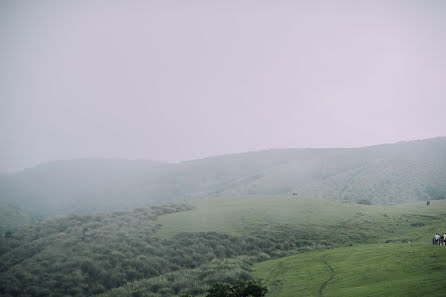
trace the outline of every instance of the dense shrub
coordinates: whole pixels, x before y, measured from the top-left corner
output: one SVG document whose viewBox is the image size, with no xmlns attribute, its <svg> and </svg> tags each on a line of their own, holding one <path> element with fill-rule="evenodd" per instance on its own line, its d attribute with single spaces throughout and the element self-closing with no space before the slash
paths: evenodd
<svg viewBox="0 0 446 297">
<path fill-rule="evenodd" d="M 264 297 L 268 290 L 259 283 L 255 281 L 251 280 L 246 282 L 242 280 L 239 280 L 236 285 L 231 286 L 230 284 L 226 283 L 217 283 L 212 285 L 207 294 L 206 297 Z"/>
<path fill-rule="evenodd" d="M 367 205 L 371 205 L 371 201 L 367 199 L 360 199 L 356 202 L 359 204 Z"/>
</svg>

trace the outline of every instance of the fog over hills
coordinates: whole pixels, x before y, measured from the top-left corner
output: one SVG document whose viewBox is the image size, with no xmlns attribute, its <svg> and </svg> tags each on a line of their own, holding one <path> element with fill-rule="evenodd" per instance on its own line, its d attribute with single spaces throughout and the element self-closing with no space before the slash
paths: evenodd
<svg viewBox="0 0 446 297">
<path fill-rule="evenodd" d="M 0 203 L 7 203 L 41 215 L 58 215 L 76 212 L 88 212 L 127 209 L 145 205 L 155 205 L 201 197 L 239 195 L 294 194 L 313 197 L 320 197 L 341 201 L 371 204 L 398 204 L 422 200 L 446 198 L 446 137 L 404 142 L 359 148 L 305 149 L 280 149 L 219 156 L 173 164 L 142 160 L 104 159 L 85 159 L 50 162 L 12 174 L 0 176 Z"/>
<path fill-rule="evenodd" d="M 11 205 L 5 204 L 0 204 L 0 234 L 3 234 L 8 231 L 12 231 L 19 228 L 23 227 L 25 225 L 29 225 L 34 224 L 40 221 L 38 217 L 34 216 L 31 214 Z"/>
</svg>

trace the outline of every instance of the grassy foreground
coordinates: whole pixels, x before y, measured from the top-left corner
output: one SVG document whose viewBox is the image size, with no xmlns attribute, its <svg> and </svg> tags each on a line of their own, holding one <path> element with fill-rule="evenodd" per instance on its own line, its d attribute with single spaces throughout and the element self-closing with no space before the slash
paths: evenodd
<svg viewBox="0 0 446 297">
<path fill-rule="evenodd" d="M 405 296 L 445 296 L 446 285 L 444 279 L 446 271 L 446 247 L 428 245 L 417 243 L 390 243 L 388 244 L 372 244 L 305 253 L 259 263 L 254 266 L 254 276 L 264 280 L 270 291 L 267 296 Z"/>
<path fill-rule="evenodd" d="M 383 229 L 381 235 L 361 245 L 309 252 L 258 263 L 253 268 L 253 274 L 255 278 L 264 280 L 270 291 L 267 295 L 281 297 L 294 296 L 446 296 L 446 290 L 445 276 L 446 270 L 446 247 L 432 245 L 431 240 L 435 232 L 442 233 L 446 230 L 446 220 L 444 220 L 446 204 L 442 201 L 435 201 L 433 207 L 426 207 L 421 204 L 416 204 L 394 207 L 388 207 L 387 217 L 393 217 L 396 223 L 406 220 L 413 221 L 405 228 L 401 228 L 396 224 L 390 224 Z"/>
<path fill-rule="evenodd" d="M 27 296 L 78 297 L 86 296 L 115 297 L 170 297 L 188 294 L 197 297 L 204 296 L 209 288 L 217 282 L 236 283 L 237 279 L 261 278 L 270 289 L 269 296 L 397 296 L 401 294 L 415 296 L 441 296 L 446 285 L 443 281 L 446 247 L 431 246 L 432 234 L 446 231 L 446 201 L 435 201 L 428 207 L 423 203 L 395 206 L 375 206 L 336 202 L 288 195 L 282 196 L 232 197 L 193 201 L 192 205 L 172 205 L 101 214 L 75 215 L 47 220 L 15 230 L 0 239 L 0 296 L 11 297 Z"/>
</svg>

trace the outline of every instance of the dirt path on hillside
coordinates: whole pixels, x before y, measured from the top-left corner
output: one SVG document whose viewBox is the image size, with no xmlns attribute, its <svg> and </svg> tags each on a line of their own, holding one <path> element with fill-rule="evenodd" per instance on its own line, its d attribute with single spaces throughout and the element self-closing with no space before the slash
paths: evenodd
<svg viewBox="0 0 446 297">
<path fill-rule="evenodd" d="M 318 291 L 318 296 L 322 296 L 322 292 L 323 290 L 329 282 L 333 279 L 334 275 L 334 272 L 331 266 L 325 261 L 323 263 L 328 267 L 330 271 L 330 275 L 329 279 L 324 282 L 320 287 Z"/>
</svg>

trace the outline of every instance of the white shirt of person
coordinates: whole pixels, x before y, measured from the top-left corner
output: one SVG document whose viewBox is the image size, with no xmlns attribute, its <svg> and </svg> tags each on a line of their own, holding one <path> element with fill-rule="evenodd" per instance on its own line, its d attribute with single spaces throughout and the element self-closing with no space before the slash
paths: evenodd
<svg viewBox="0 0 446 297">
<path fill-rule="evenodd" d="M 436 240 L 437 240 L 441 237 L 437 234 L 436 233 L 434 237 L 435 239 Z"/>
</svg>

